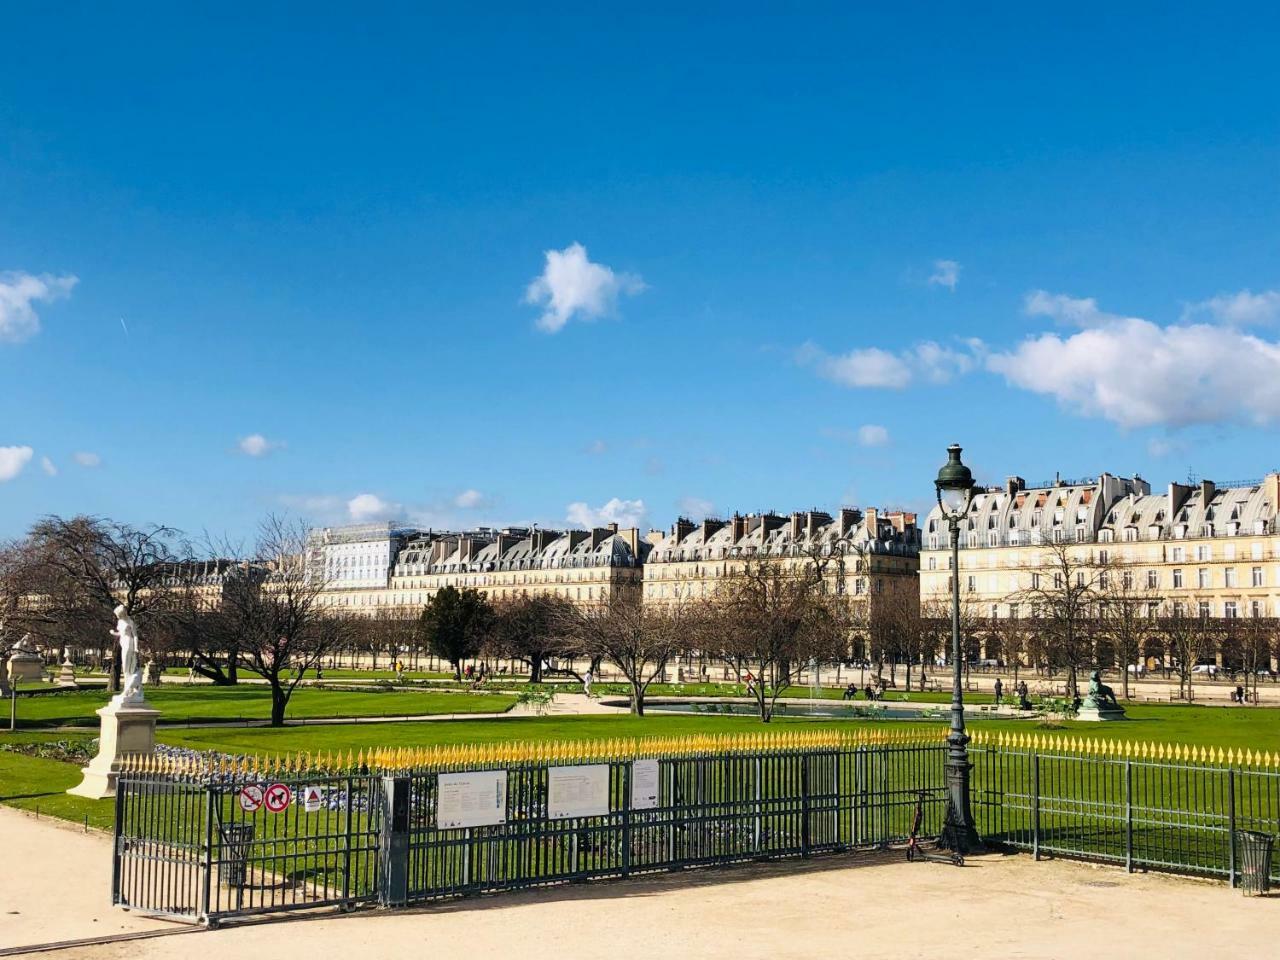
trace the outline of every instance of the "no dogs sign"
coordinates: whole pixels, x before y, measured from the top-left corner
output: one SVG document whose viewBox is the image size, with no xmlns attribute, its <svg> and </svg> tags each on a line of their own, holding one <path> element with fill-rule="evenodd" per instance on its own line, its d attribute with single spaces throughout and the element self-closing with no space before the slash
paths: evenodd
<svg viewBox="0 0 1280 960">
<path fill-rule="evenodd" d="M 267 810 L 273 813 L 280 813 L 289 807 L 293 800 L 292 792 L 288 786 L 280 783 L 274 783 L 266 788 L 264 802 Z"/>
</svg>

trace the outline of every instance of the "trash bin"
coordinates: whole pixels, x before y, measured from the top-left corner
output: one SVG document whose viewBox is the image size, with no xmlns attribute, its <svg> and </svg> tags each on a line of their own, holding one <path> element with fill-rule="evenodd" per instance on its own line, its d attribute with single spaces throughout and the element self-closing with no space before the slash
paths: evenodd
<svg viewBox="0 0 1280 960">
<path fill-rule="evenodd" d="M 1245 895 L 1256 896 L 1265 894 L 1269 892 L 1274 836 L 1254 831 L 1237 831 L 1237 848 L 1240 859 L 1240 886 Z"/>
<path fill-rule="evenodd" d="M 220 827 L 221 849 L 219 859 L 219 883 L 232 888 L 242 888 L 246 881 L 248 853 L 254 838 L 254 825 L 250 823 L 225 825 Z"/>
</svg>

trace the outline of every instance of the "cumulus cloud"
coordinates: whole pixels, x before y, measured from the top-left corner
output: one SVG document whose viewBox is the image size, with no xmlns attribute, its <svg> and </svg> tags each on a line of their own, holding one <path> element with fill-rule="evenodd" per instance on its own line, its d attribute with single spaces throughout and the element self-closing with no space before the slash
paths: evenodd
<svg viewBox="0 0 1280 960">
<path fill-rule="evenodd" d="M 691 519 L 698 520 L 715 515 L 715 505 L 712 501 L 694 496 L 682 497 L 676 504 L 683 516 Z"/>
<path fill-rule="evenodd" d="M 880 425 L 868 424 L 860 427 L 857 432 L 858 443 L 863 446 L 870 447 L 885 446 L 889 441 L 889 433 L 886 427 Z"/>
<path fill-rule="evenodd" d="M 543 273 L 529 284 L 525 292 L 525 302 L 543 306 L 544 311 L 537 322 L 538 327 L 548 333 L 559 332 L 575 315 L 583 320 L 593 320 L 613 313 L 620 295 L 634 295 L 646 289 L 642 279 L 636 275 L 615 272 L 607 266 L 589 261 L 586 247 L 576 242 L 562 250 L 545 250 L 546 261 Z"/>
<path fill-rule="evenodd" d="M 58 470 L 56 466 L 48 456 L 42 456 L 40 462 L 43 472 L 48 476 L 55 476 L 58 474 Z"/>
<path fill-rule="evenodd" d="M 33 449 L 29 446 L 0 446 L 0 482 L 5 482 L 13 479 L 21 473 L 33 456 Z"/>
<path fill-rule="evenodd" d="M 591 507 L 585 502 L 575 502 L 568 505 L 566 515 L 568 522 L 585 528 L 603 527 L 610 523 L 616 523 L 621 527 L 640 527 L 648 514 L 643 499 L 625 500 L 614 497 L 599 507 Z"/>
<path fill-rule="evenodd" d="M 934 272 L 928 279 L 929 285 L 935 285 L 944 287 L 953 292 L 958 284 L 961 266 L 956 260 L 941 259 L 934 261 Z"/>
<path fill-rule="evenodd" d="M 453 501 L 455 506 L 464 509 L 473 509 L 481 506 L 485 503 L 485 498 L 481 492 L 474 489 L 468 489 L 458 494 Z"/>
<path fill-rule="evenodd" d="M 1267 325 L 1280 318 L 1280 291 L 1269 290 L 1256 294 L 1247 289 L 1233 294 L 1221 294 L 1203 301 L 1187 305 L 1183 313 L 1183 321 L 1206 316 L 1218 322 L 1233 326 Z"/>
<path fill-rule="evenodd" d="M 1037 291 L 1028 301 L 1028 312 L 1066 318 L 1085 329 L 1066 337 L 1050 333 L 1030 337 L 1009 351 L 994 353 L 987 358 L 987 367 L 1018 388 L 1054 397 L 1067 410 L 1080 415 L 1101 417 L 1127 428 L 1161 425 L 1172 427 L 1242 420 L 1263 424 L 1280 419 L 1280 345 L 1227 327 L 1203 324 L 1161 326 L 1144 319 L 1102 313 L 1092 299 L 1076 299 Z"/>
<path fill-rule="evenodd" d="M 101 465 L 101 458 L 97 453 L 85 451 L 80 451 L 73 454 L 73 460 L 79 465 L 86 468 L 95 468 Z"/>
<path fill-rule="evenodd" d="M 347 501 L 347 508 L 350 519 L 355 522 L 363 522 L 392 519 L 400 512 L 400 505 L 387 501 L 372 493 L 360 493 Z"/>
<path fill-rule="evenodd" d="M 253 433 L 238 440 L 238 449 L 245 455 L 256 458 L 264 456 L 284 445 L 280 442 L 269 440 L 263 435 L 259 433 Z"/>
<path fill-rule="evenodd" d="M 878 348 L 858 348 L 843 354 L 830 354 L 810 342 L 804 345 L 796 352 L 796 362 L 813 367 L 820 376 L 846 387 L 901 389 L 920 379 L 935 383 L 946 383 L 956 376 L 969 372 L 977 367 L 986 348 L 979 339 L 964 340 L 965 349 L 959 350 L 928 340 L 898 354 Z"/>
<path fill-rule="evenodd" d="M 0 342 L 20 343 L 35 335 L 40 330 L 40 322 L 33 303 L 49 303 L 68 296 L 79 279 L 73 275 L 53 276 L 48 274 L 34 275 L 19 271 L 0 273 Z"/>
</svg>

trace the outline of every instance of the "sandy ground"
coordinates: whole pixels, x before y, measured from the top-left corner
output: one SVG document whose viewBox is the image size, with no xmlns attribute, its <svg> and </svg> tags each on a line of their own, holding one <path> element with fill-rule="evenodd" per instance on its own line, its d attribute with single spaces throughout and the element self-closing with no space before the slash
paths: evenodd
<svg viewBox="0 0 1280 960">
<path fill-rule="evenodd" d="M 521 960 L 650 959 L 655 956 L 757 958 L 834 956 L 902 958 L 1066 958 L 1080 956 L 1192 958 L 1273 956 L 1280 922 L 1280 896 L 1250 900 L 1222 884 L 1156 875 L 1127 875 L 1116 869 L 1064 862 L 1033 862 L 1028 856 L 976 858 L 962 869 L 940 864 L 907 864 L 899 852 L 703 870 L 674 875 L 477 898 L 397 912 L 363 910 L 347 916 L 330 911 L 171 936 L 191 929 L 122 912 L 108 906 L 110 840 L 0 808 L 0 955 L 20 946 L 150 931 L 152 938 L 66 948 L 45 956 L 88 958 L 237 958 L 247 956 L 419 957 L 427 947 L 433 956 L 478 958 L 518 956 Z"/>
</svg>

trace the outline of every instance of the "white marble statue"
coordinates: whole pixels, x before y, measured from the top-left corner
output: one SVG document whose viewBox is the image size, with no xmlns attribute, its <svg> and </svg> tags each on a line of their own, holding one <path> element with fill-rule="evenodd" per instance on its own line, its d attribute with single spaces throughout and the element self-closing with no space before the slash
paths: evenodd
<svg viewBox="0 0 1280 960">
<path fill-rule="evenodd" d="M 120 694 L 112 700 L 115 703 L 143 702 L 142 675 L 138 653 L 138 636 L 135 622 L 128 614 L 125 607 L 122 603 L 113 610 L 118 619 L 116 629 L 110 632 L 119 639 L 121 654 L 121 675 L 122 689 Z"/>
</svg>

